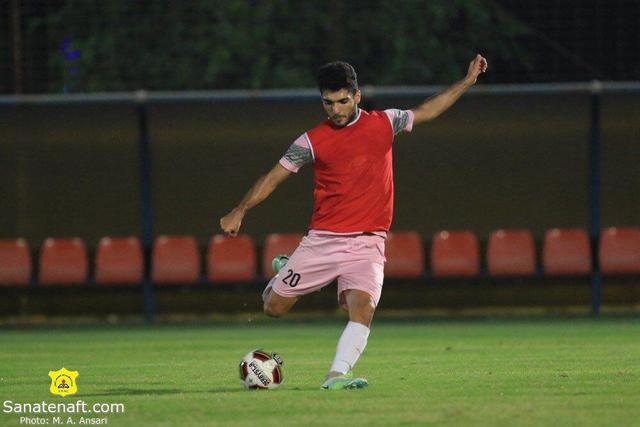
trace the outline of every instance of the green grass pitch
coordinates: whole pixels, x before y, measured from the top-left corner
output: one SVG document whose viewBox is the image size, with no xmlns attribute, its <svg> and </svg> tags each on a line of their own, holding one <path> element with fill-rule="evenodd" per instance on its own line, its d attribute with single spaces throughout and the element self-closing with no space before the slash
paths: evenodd
<svg viewBox="0 0 640 427">
<path fill-rule="evenodd" d="M 88 403 L 119 402 L 125 405 L 125 414 L 108 414 L 108 425 L 138 426 L 263 425 L 365 425 L 369 426 L 424 425 L 574 425 L 623 426 L 640 425 L 640 324 L 637 319 L 537 319 L 531 320 L 375 321 L 366 351 L 354 371 L 370 380 L 368 390 L 324 391 L 318 388 L 331 361 L 344 322 L 294 322 L 283 320 L 189 326 L 60 328 L 0 331 L 0 402 L 74 402 L 81 399 Z M 285 383 L 275 391 L 251 391 L 240 388 L 237 365 L 241 356 L 256 346 L 280 353 L 284 360 Z M 48 371 L 64 367 L 79 371 L 77 395 L 62 398 L 50 395 Z M 20 415 L 0 413 L 0 425 L 20 425 Z"/>
</svg>

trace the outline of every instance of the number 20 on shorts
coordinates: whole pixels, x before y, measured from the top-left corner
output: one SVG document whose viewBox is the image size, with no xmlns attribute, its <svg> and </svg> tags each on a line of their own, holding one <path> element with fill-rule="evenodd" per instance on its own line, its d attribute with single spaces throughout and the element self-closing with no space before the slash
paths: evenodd
<svg viewBox="0 0 640 427">
<path fill-rule="evenodd" d="M 289 269 L 287 271 L 287 275 L 283 280 L 283 282 L 291 287 L 296 287 L 301 279 L 301 275 L 297 273 L 294 273 L 293 270 Z"/>
</svg>

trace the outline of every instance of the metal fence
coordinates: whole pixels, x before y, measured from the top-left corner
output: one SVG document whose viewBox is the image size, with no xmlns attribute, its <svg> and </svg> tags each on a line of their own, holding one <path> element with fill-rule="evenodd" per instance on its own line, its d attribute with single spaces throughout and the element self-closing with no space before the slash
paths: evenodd
<svg viewBox="0 0 640 427">
<path fill-rule="evenodd" d="M 217 219 L 236 203 L 259 174 L 274 164 L 294 138 L 323 118 L 316 90 L 293 90 L 190 92 L 144 92 L 95 94 L 0 96 L 0 122 L 4 123 L 0 143 L 0 199 L 0 237 L 26 236 L 34 246 L 48 236 L 80 235 L 92 245 L 102 235 L 139 235 L 148 252 L 154 235 L 177 233 L 196 235 L 202 245 L 217 228 Z M 394 151 L 396 182 L 396 229 L 416 229 L 425 237 L 440 229 L 470 228 L 482 236 L 499 227 L 527 227 L 538 237 L 549 227 L 577 226 L 590 230 L 595 268 L 592 275 L 592 311 L 597 314 L 600 304 L 600 281 L 596 253 L 601 226 L 640 225 L 640 173 L 638 168 L 640 125 L 640 82 L 590 82 L 586 83 L 477 86 L 437 121 L 396 139 Z M 308 169 L 277 193 L 245 221 L 245 231 L 259 238 L 272 231 L 304 231 L 311 210 L 310 173 Z M 365 108 L 410 108 L 442 88 L 426 87 L 363 87 Z M 147 316 L 152 316 L 152 289 L 147 272 L 145 283 Z"/>
</svg>

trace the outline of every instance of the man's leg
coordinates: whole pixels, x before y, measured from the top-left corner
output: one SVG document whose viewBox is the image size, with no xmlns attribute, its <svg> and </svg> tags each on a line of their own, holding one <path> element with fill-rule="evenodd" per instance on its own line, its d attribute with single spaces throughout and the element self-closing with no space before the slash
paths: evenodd
<svg viewBox="0 0 640 427">
<path fill-rule="evenodd" d="M 280 317 L 287 313 L 293 306 L 297 301 L 299 297 L 284 297 L 279 295 L 271 289 L 269 289 L 263 296 L 264 303 L 263 308 L 265 314 L 271 317 Z"/>
<path fill-rule="evenodd" d="M 272 267 L 277 274 L 269 282 L 262 294 L 264 313 L 271 317 L 280 317 L 287 313 L 295 304 L 300 296 L 319 290 L 335 279 L 335 269 L 332 264 L 325 261 L 327 257 L 323 256 L 323 249 L 327 241 L 319 237 L 305 236 L 297 248 L 290 256 L 282 255 L 277 256 L 276 259 L 286 257 L 287 261 L 278 265 L 272 260 Z"/>
<path fill-rule="evenodd" d="M 350 321 L 359 323 L 369 328 L 371 324 L 376 306 L 373 297 L 368 293 L 364 291 L 356 289 L 349 289 L 344 291 L 349 313 Z"/>
<path fill-rule="evenodd" d="M 335 357 L 325 382 L 322 387 L 328 389 L 362 388 L 367 386 L 367 381 L 362 378 L 349 378 L 345 376 L 354 366 L 366 346 L 370 330 L 369 329 L 375 310 L 375 302 L 372 296 L 366 292 L 355 289 L 349 289 L 344 291 L 350 319 L 338 342 Z"/>
</svg>

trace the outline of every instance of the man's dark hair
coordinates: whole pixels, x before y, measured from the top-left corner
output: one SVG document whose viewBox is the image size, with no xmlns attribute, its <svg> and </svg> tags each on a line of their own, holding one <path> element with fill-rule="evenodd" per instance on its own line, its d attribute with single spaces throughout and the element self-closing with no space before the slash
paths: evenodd
<svg viewBox="0 0 640 427">
<path fill-rule="evenodd" d="M 319 70 L 317 78 L 318 89 L 321 93 L 326 90 L 337 91 L 344 89 L 348 89 L 351 93 L 355 93 L 358 89 L 357 76 L 353 67 L 348 63 L 340 61 L 324 64 Z"/>
</svg>

